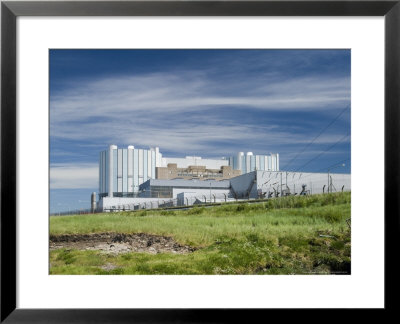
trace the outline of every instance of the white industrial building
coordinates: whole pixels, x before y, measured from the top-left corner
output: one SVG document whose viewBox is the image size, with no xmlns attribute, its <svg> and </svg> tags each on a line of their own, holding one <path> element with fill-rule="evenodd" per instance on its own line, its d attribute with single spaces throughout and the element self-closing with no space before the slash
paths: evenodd
<svg viewBox="0 0 400 324">
<path fill-rule="evenodd" d="M 268 198 L 289 195 L 312 194 L 316 194 L 332 192 L 351 191 L 351 174 L 329 173 L 291 172 L 279 171 L 255 171 L 230 179 L 231 189 L 231 193 L 236 199 L 257 198 Z"/>
<path fill-rule="evenodd" d="M 351 191 L 351 174 L 271 171 L 270 171 L 255 171 L 226 180 L 188 180 L 178 179 L 168 180 L 150 179 L 141 185 L 139 195 L 133 198 L 121 197 L 102 197 L 98 204 L 98 210 L 104 211 L 115 210 L 129 210 L 200 204 L 217 202 L 279 197 L 290 195 L 304 195 L 346 191 Z"/>
<path fill-rule="evenodd" d="M 242 174 L 256 170 L 271 170 L 275 171 L 279 170 L 279 154 L 261 155 L 254 155 L 250 152 L 245 155 L 242 151 L 235 157 L 216 159 L 205 159 L 195 156 L 187 156 L 184 158 L 174 158 L 164 157 L 160 152 L 158 147 L 146 149 L 135 148 L 132 144 L 126 148 L 119 148 L 115 145 L 110 145 L 108 150 L 100 152 L 99 165 L 99 197 L 135 197 L 139 191 L 140 185 L 151 179 L 156 179 L 156 167 L 166 167 L 170 164 L 177 164 L 177 168 L 187 168 L 190 166 L 204 166 L 208 169 L 219 169 L 223 166 L 230 166 L 234 169 L 241 170 Z"/>
<path fill-rule="evenodd" d="M 110 145 L 108 150 L 100 152 L 99 169 L 99 197 L 111 197 L 115 196 L 120 197 L 133 197 L 134 192 L 138 192 L 140 185 L 149 179 L 155 178 L 157 164 L 161 165 L 161 160 L 162 156 L 159 152 L 159 148 L 141 149 L 137 149 L 133 146 L 130 146 L 126 149 L 120 149 L 115 145 Z"/>
<path fill-rule="evenodd" d="M 242 174 L 248 173 L 254 171 L 260 170 L 271 171 L 279 171 L 279 154 L 259 155 L 255 155 L 251 152 L 243 153 L 245 152 L 240 152 L 235 156 L 229 158 L 229 164 L 232 168 L 237 170 L 241 170 Z"/>
<path fill-rule="evenodd" d="M 234 199 L 231 194 L 229 180 L 191 180 L 175 179 L 171 180 L 149 179 L 140 186 L 140 191 L 136 197 L 102 197 L 99 202 L 98 209 L 102 211 L 115 210 L 132 210 L 146 208 L 155 208 L 168 206 L 193 204 L 197 202 L 203 203 L 208 202 L 229 201 Z"/>
<path fill-rule="evenodd" d="M 232 157 L 219 159 L 204 159 L 194 156 L 188 156 L 184 158 L 171 158 L 163 157 L 158 148 L 140 149 L 130 146 L 126 149 L 118 149 L 116 145 L 111 145 L 109 149 L 100 153 L 99 182 L 99 201 L 97 205 L 97 210 L 101 211 L 146 209 L 163 207 L 245 199 L 270 198 L 291 195 L 313 194 L 344 191 L 351 191 L 351 174 L 296 172 L 279 171 L 279 154 L 259 155 L 254 155 L 250 152 L 244 155 L 243 151 Z M 225 166 L 230 166 L 234 169 L 241 170 L 242 175 L 222 180 L 209 179 L 205 180 L 197 179 L 156 179 L 156 168 L 167 166 L 172 163 L 182 168 L 187 168 L 191 166 L 204 166 L 210 169 L 215 169 Z"/>
</svg>

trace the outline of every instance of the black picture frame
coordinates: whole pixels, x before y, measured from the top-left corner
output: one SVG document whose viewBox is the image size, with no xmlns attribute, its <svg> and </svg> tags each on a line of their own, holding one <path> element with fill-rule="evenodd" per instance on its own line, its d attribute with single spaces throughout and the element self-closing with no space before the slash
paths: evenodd
<svg viewBox="0 0 400 324">
<path fill-rule="evenodd" d="M 81 323 L 176 322 L 180 323 L 203 322 L 232 322 L 238 319 L 239 314 L 255 318 L 265 316 L 265 310 L 240 310 L 216 309 L 212 310 L 162 309 L 17 309 L 16 274 L 16 193 L 17 189 L 16 176 L 16 137 L 17 133 L 16 122 L 16 17 L 21 16 L 385 16 L 385 22 L 385 206 L 385 310 L 396 310 L 397 305 L 395 295 L 399 281 L 394 262 L 398 253 L 395 249 L 398 245 L 400 223 L 399 218 L 400 197 L 399 192 L 399 162 L 400 148 L 399 144 L 400 108 L 400 0 L 362 1 L 353 0 L 345 1 L 293 1 L 262 0 L 262 1 L 79 1 L 2 1 L 1 6 L 1 296 L 1 322 L 10 323 Z"/>
</svg>

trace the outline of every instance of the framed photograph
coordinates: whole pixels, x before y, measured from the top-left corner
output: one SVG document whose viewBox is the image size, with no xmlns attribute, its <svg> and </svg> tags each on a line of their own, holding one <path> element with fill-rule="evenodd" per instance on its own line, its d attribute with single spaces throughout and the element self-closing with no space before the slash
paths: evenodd
<svg viewBox="0 0 400 324">
<path fill-rule="evenodd" d="M 224 322 L 233 320 L 239 310 L 257 312 L 280 308 L 358 308 L 393 309 L 394 300 L 390 298 L 397 281 L 390 252 L 399 233 L 398 216 L 400 7 L 399 1 L 125 1 L 121 2 L 95 1 L 3 1 L 1 7 L 2 44 L 1 159 L 1 322 L 135 322 L 201 321 Z"/>
</svg>

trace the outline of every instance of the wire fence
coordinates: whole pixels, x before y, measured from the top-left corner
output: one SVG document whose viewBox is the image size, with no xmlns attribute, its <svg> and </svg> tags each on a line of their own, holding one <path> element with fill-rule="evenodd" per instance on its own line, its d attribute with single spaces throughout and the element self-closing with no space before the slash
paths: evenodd
<svg viewBox="0 0 400 324">
<path fill-rule="evenodd" d="M 105 212 L 133 211 L 147 209 L 178 208 L 192 207 L 196 205 L 205 205 L 237 201 L 260 200 L 276 198 L 287 196 L 321 194 L 332 192 L 337 192 L 350 191 L 350 185 L 345 186 L 341 183 L 340 185 L 331 177 L 325 180 L 315 181 L 309 181 L 308 175 L 304 176 L 301 174 L 291 174 L 288 172 L 282 179 L 281 184 L 280 173 L 276 173 L 260 186 L 253 184 L 257 187 L 256 191 L 249 189 L 241 194 L 237 194 L 232 190 L 228 193 L 220 193 L 210 192 L 210 194 L 199 194 L 195 195 L 188 193 L 181 193 L 175 198 L 148 198 L 148 201 L 135 202 L 127 204 L 117 204 L 95 209 L 88 209 L 70 210 L 67 212 L 58 212 L 50 214 L 51 216 L 78 215 L 92 214 Z"/>
<path fill-rule="evenodd" d="M 173 207 L 181 207 L 198 205 L 207 204 L 219 203 L 224 202 L 236 201 L 237 199 L 233 198 L 230 194 L 226 193 L 220 194 L 212 193 L 208 195 L 204 194 L 195 196 L 191 195 L 180 195 L 176 198 L 157 199 L 150 201 L 127 204 L 116 205 L 103 208 L 103 211 L 129 211 L 145 209 L 170 208 Z"/>
</svg>

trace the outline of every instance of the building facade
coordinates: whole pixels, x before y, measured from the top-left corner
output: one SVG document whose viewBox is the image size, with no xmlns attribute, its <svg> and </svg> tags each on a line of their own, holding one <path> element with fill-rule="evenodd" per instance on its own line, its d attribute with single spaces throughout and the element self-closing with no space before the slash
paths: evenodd
<svg viewBox="0 0 400 324">
<path fill-rule="evenodd" d="M 161 162 L 161 167 L 166 167 L 170 164 L 177 164 L 177 168 L 187 168 L 190 166 L 203 166 L 207 169 L 219 169 L 223 166 L 229 166 L 229 160 L 224 158 L 218 159 L 205 159 L 201 157 L 195 156 L 187 156 L 184 158 L 176 158 L 162 157 Z"/>
<path fill-rule="evenodd" d="M 150 179 L 154 179 L 156 175 L 156 171 L 157 161 L 160 166 L 162 157 L 158 147 L 148 149 L 137 149 L 133 146 L 130 146 L 126 149 L 120 149 L 115 145 L 110 145 L 108 150 L 100 152 L 99 167 L 99 196 L 102 197 L 133 197 L 139 190 L 140 185 Z"/>
<path fill-rule="evenodd" d="M 204 180 L 211 179 L 221 180 L 230 178 L 256 170 L 262 170 L 279 171 L 279 154 L 261 155 L 254 155 L 249 151 L 245 156 L 242 151 L 235 156 L 229 158 L 211 159 L 205 159 L 195 156 L 187 156 L 184 158 L 173 158 L 163 157 L 158 147 L 146 149 L 136 148 L 131 145 L 126 148 L 119 148 L 115 145 L 110 145 L 107 150 L 100 152 L 99 161 L 99 197 L 137 197 L 141 185 L 150 179 L 172 179 L 176 178 L 191 179 L 195 178 Z"/>
<path fill-rule="evenodd" d="M 151 179 L 140 185 L 140 191 L 137 197 L 104 197 L 99 200 L 98 210 L 103 211 L 130 210 L 158 208 L 209 203 L 254 199 L 266 199 L 284 196 L 319 194 L 334 192 L 351 191 L 351 174 L 290 172 L 277 171 L 255 171 L 226 180 L 202 180 L 194 179 L 190 180 L 178 179 L 167 180 Z"/>
<path fill-rule="evenodd" d="M 190 193 L 201 197 L 205 195 L 207 199 L 211 195 L 224 194 L 229 195 L 230 191 L 230 184 L 229 180 L 223 180 L 219 181 L 215 180 L 193 180 L 175 179 L 171 180 L 151 179 L 144 183 L 140 186 L 141 192 L 139 197 L 148 198 L 164 198 L 162 199 L 170 198 L 174 199 L 177 198 L 178 194 L 185 193 Z"/>
<path fill-rule="evenodd" d="M 241 174 L 241 170 L 234 170 L 228 165 L 219 167 L 221 169 L 207 169 L 206 166 L 198 165 L 191 165 L 186 168 L 178 168 L 177 163 L 170 163 L 165 167 L 156 167 L 156 179 L 173 179 L 177 178 L 189 180 L 194 179 L 213 179 L 220 180 L 229 179 L 237 176 Z"/>
<path fill-rule="evenodd" d="M 295 172 L 275 171 L 255 171 L 230 179 L 230 187 L 232 196 L 238 199 L 255 198 L 270 198 L 290 195 L 313 194 L 320 194 L 334 192 L 351 191 L 351 174 L 329 173 Z"/>
<path fill-rule="evenodd" d="M 251 152 L 243 153 L 245 152 L 239 152 L 236 156 L 232 156 L 227 158 L 229 161 L 229 165 L 235 170 L 240 170 L 242 175 L 254 171 L 279 171 L 279 154 L 259 155 L 255 155 Z"/>
</svg>

